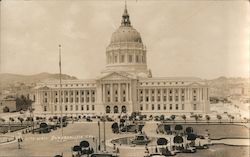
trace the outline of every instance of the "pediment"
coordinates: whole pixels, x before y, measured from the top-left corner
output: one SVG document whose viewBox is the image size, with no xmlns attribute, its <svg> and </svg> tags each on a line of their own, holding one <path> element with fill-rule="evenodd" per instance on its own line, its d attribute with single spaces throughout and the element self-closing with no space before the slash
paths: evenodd
<svg viewBox="0 0 250 157">
<path fill-rule="evenodd" d="M 189 86 L 196 87 L 202 86 L 203 85 L 197 82 L 193 82 L 189 84 Z"/>
<path fill-rule="evenodd" d="M 44 87 L 40 87 L 39 90 L 49 90 L 50 88 L 46 86 L 42 86 Z"/>
<path fill-rule="evenodd" d="M 123 73 L 113 72 L 111 73 L 110 73 L 100 78 L 99 80 L 129 80 L 134 79 L 133 76 L 132 76 L 129 74 L 127 73 Z"/>
</svg>

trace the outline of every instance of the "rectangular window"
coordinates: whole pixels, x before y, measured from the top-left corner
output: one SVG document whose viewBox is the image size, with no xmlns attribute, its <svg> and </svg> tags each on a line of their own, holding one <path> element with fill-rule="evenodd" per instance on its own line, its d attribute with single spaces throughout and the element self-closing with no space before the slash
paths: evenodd
<svg viewBox="0 0 250 157">
<path fill-rule="evenodd" d="M 140 96 L 140 102 L 144 101 L 143 100 L 143 96 Z"/>
<path fill-rule="evenodd" d="M 73 105 L 70 105 L 70 111 L 73 111 Z"/>
<path fill-rule="evenodd" d="M 68 102 L 68 98 L 66 98 L 65 100 L 66 104 Z"/>
<path fill-rule="evenodd" d="M 80 92 L 76 91 L 76 95 L 79 95 L 79 93 Z"/>
<path fill-rule="evenodd" d="M 70 98 L 70 102 L 72 103 L 73 102 L 73 98 Z"/>
<path fill-rule="evenodd" d="M 81 102 L 84 102 L 84 97 L 82 97 L 81 100 Z"/>
<path fill-rule="evenodd" d="M 81 106 L 81 110 L 83 111 L 84 110 L 84 106 L 82 104 Z"/>
<path fill-rule="evenodd" d="M 57 111 L 57 105 L 54 106 L 54 111 Z"/>
<path fill-rule="evenodd" d="M 180 109 L 179 108 L 177 103 L 176 106 L 176 110 Z"/>
<path fill-rule="evenodd" d="M 90 101 L 95 102 L 95 97 L 92 97 L 92 100 Z"/>
<path fill-rule="evenodd" d="M 181 89 L 181 93 L 184 94 L 185 90 L 183 89 Z"/>
<path fill-rule="evenodd" d="M 142 112 L 143 108 L 143 104 L 140 104 L 140 109 Z"/>
<path fill-rule="evenodd" d="M 89 101 L 89 97 L 87 97 L 86 100 L 87 104 Z"/>
<path fill-rule="evenodd" d="M 163 101 L 166 101 L 166 96 L 164 96 L 163 99 Z"/>
<path fill-rule="evenodd" d="M 196 96 L 193 96 L 193 101 L 196 101 Z"/>
<path fill-rule="evenodd" d="M 146 97 L 146 102 L 150 101 L 149 100 L 149 97 L 147 95 Z"/>
<path fill-rule="evenodd" d="M 172 101 L 172 96 L 169 96 L 169 101 Z"/>
<path fill-rule="evenodd" d="M 136 54 L 136 63 L 138 63 L 139 62 L 139 58 Z"/>
<path fill-rule="evenodd" d="M 55 102 L 57 103 L 58 102 L 58 98 L 55 98 Z"/>
<path fill-rule="evenodd" d="M 175 93 L 178 94 L 178 89 L 177 90 L 176 88 Z"/>
<path fill-rule="evenodd" d="M 152 106 L 152 110 L 154 110 L 154 104 L 152 104 L 151 108 Z"/>
<path fill-rule="evenodd" d="M 92 105 L 92 109 L 94 112 L 95 108 L 95 105 Z"/>
<path fill-rule="evenodd" d="M 160 96 L 158 96 L 157 101 L 161 101 Z"/>
<path fill-rule="evenodd" d="M 68 109 L 67 104 L 65 107 L 65 111 L 69 110 Z"/>
<path fill-rule="evenodd" d="M 121 55 L 121 63 L 124 63 L 125 61 L 125 59 L 124 55 Z"/>
<path fill-rule="evenodd" d="M 147 103 L 146 105 L 146 109 L 147 111 L 149 107 Z"/>
<path fill-rule="evenodd" d="M 181 98 L 181 101 L 184 101 L 185 99 L 185 97 L 183 95 Z"/>
<path fill-rule="evenodd" d="M 172 104 L 170 104 L 169 109 L 172 110 Z"/>
<path fill-rule="evenodd" d="M 78 103 L 79 102 L 79 98 L 77 96 L 76 98 L 76 102 Z"/>
<path fill-rule="evenodd" d="M 167 107 L 166 104 L 164 104 L 163 108 L 165 111 Z"/>
<path fill-rule="evenodd" d="M 154 101 L 154 96 L 152 96 L 151 99 L 151 101 Z"/>
<path fill-rule="evenodd" d="M 132 63 L 133 61 L 133 56 L 131 55 L 129 55 L 129 63 Z"/>
<path fill-rule="evenodd" d="M 126 100 L 126 97 L 123 97 L 123 102 L 127 101 Z"/>
<path fill-rule="evenodd" d="M 179 100 L 178 96 L 175 96 L 175 101 L 178 101 Z"/>
<path fill-rule="evenodd" d="M 89 105 L 87 105 L 87 110 L 89 110 Z"/>
<path fill-rule="evenodd" d="M 47 110 L 47 106 L 44 106 L 44 112 L 48 111 Z"/>
<path fill-rule="evenodd" d="M 157 108 L 159 109 L 157 110 L 161 110 L 161 107 L 159 103 Z"/>
<path fill-rule="evenodd" d="M 197 109 L 197 105 L 195 104 L 193 104 L 193 110 L 196 110 Z"/>
<path fill-rule="evenodd" d="M 193 93 L 196 94 L 196 90 L 193 90 Z"/>
<path fill-rule="evenodd" d="M 76 111 L 78 111 L 78 105 L 76 105 L 75 108 Z"/>
</svg>

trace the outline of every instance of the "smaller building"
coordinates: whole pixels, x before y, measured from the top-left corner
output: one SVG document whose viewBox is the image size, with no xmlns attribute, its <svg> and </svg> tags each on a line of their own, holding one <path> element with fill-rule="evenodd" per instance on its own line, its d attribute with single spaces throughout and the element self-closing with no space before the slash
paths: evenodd
<svg viewBox="0 0 250 157">
<path fill-rule="evenodd" d="M 10 97 L 12 98 L 5 98 L 1 100 L 0 101 L 0 113 L 10 112 L 14 112 L 18 109 L 17 108 L 16 98 Z"/>
</svg>

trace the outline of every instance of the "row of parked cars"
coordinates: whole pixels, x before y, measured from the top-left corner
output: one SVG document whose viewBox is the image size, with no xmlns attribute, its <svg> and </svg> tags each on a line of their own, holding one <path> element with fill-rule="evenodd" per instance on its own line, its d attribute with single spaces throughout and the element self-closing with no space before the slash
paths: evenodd
<svg viewBox="0 0 250 157">
<path fill-rule="evenodd" d="M 80 157 L 84 156 L 93 157 L 118 157 L 118 155 L 114 153 L 104 152 L 94 152 L 94 151 L 93 147 L 91 147 L 89 142 L 85 140 L 82 141 L 78 144 L 80 145 L 76 145 L 71 148 L 72 153 L 72 157 Z M 53 157 L 64 157 L 61 155 L 56 155 Z"/>
</svg>

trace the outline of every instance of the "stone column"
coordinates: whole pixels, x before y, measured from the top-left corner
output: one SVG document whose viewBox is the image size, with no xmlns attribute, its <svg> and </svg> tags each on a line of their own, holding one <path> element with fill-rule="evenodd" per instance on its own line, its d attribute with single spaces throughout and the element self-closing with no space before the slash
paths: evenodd
<svg viewBox="0 0 250 157">
<path fill-rule="evenodd" d="M 87 95 L 87 90 L 83 90 L 84 92 L 84 103 L 86 103 Z"/>
<path fill-rule="evenodd" d="M 142 89 L 143 93 L 143 102 L 145 102 L 145 88 Z"/>
<path fill-rule="evenodd" d="M 121 102 L 121 83 L 118 83 L 118 102 Z"/>
<path fill-rule="evenodd" d="M 110 83 L 110 99 L 112 103 L 113 101 L 113 83 Z"/>
<path fill-rule="evenodd" d="M 128 83 L 126 83 L 126 101 L 129 101 L 128 96 Z"/>
</svg>

